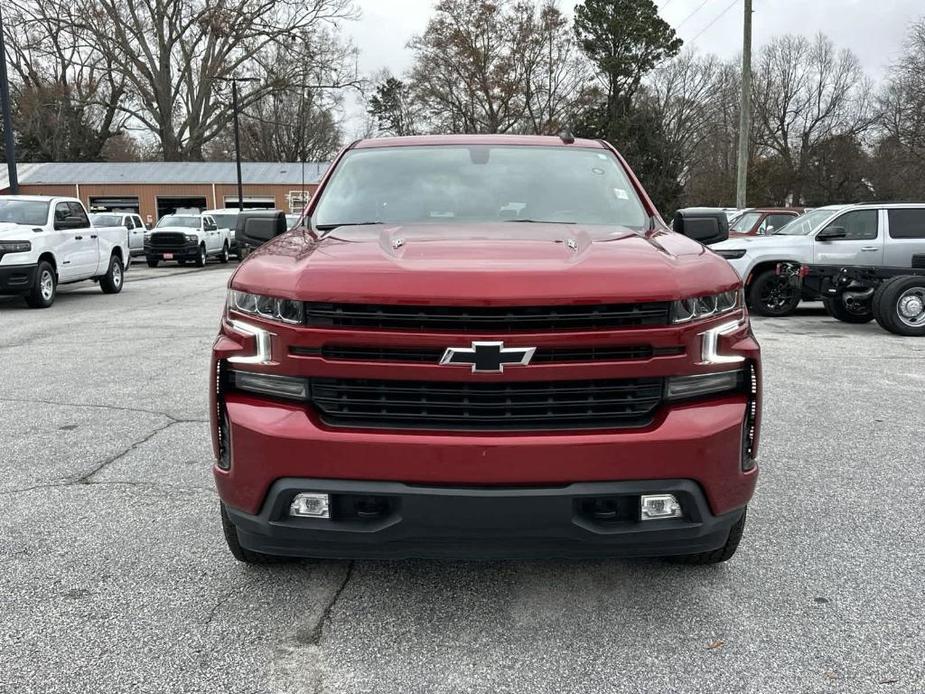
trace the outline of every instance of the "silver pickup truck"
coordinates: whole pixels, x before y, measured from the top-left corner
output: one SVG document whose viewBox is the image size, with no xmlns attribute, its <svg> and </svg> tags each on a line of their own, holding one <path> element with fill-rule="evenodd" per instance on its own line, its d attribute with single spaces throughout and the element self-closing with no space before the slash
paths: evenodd
<svg viewBox="0 0 925 694">
<path fill-rule="evenodd" d="M 843 268 L 866 268 L 894 274 L 898 270 L 915 268 L 916 264 L 925 261 L 925 203 L 872 203 L 818 208 L 783 226 L 774 235 L 734 238 L 709 247 L 729 261 L 744 280 L 747 300 L 754 313 L 769 316 L 781 316 L 791 314 L 802 300 L 830 299 L 831 295 L 821 293 L 819 282 L 806 281 L 806 266 L 813 268 L 814 275 L 839 272 Z M 830 313 L 846 316 L 839 303 L 828 301 Z M 872 308 L 867 306 L 866 320 L 874 319 Z"/>
<path fill-rule="evenodd" d="M 897 204 L 878 206 L 878 245 L 882 244 L 882 257 L 877 251 L 875 262 L 867 263 L 823 264 L 807 264 L 801 270 L 802 290 L 822 297 L 830 315 L 842 321 L 853 323 L 863 323 L 875 319 L 881 327 L 895 334 L 910 336 L 925 336 L 925 203 L 919 204 Z M 830 233 L 840 234 L 838 226 L 831 228 Z"/>
</svg>

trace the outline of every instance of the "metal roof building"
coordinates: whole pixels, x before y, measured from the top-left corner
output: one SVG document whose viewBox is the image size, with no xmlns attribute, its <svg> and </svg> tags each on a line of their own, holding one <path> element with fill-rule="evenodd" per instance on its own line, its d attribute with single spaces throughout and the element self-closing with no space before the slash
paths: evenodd
<svg viewBox="0 0 925 694">
<path fill-rule="evenodd" d="M 121 210 L 137 212 L 150 223 L 162 216 L 180 210 L 186 211 L 238 206 L 235 162 L 101 162 L 74 163 L 24 163 L 17 166 L 21 194 L 62 195 L 78 197 L 92 210 Z M 312 162 L 243 162 L 242 167 L 244 207 L 280 208 L 289 211 L 299 211 L 315 189 L 328 163 Z M 5 166 L 0 166 L 0 193 L 8 192 L 9 183 Z"/>
</svg>

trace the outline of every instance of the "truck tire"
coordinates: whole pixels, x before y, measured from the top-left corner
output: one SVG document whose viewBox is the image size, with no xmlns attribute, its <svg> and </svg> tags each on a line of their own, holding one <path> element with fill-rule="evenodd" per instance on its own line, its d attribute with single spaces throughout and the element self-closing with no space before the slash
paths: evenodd
<svg viewBox="0 0 925 694">
<path fill-rule="evenodd" d="M 872 303 L 860 308 L 850 308 L 843 300 L 843 294 L 840 292 L 833 297 L 823 299 L 824 306 L 829 315 L 838 320 L 843 322 L 857 324 L 867 323 L 874 319 Z"/>
<path fill-rule="evenodd" d="M 227 241 L 223 246 L 222 251 L 219 257 L 220 262 L 223 264 L 227 264 L 230 259 L 230 253 L 228 243 L 227 245 Z"/>
<path fill-rule="evenodd" d="M 57 277 L 53 267 L 48 261 L 42 260 L 37 265 L 33 285 L 29 292 L 25 297 L 27 305 L 32 308 L 49 308 L 53 303 L 56 295 L 57 281 Z"/>
<path fill-rule="evenodd" d="M 148 267 L 152 268 L 156 268 L 159 264 L 159 260 L 157 259 L 151 258 L 147 258 L 146 260 Z"/>
<path fill-rule="evenodd" d="M 124 268 L 121 260 L 118 256 L 113 255 L 110 260 L 109 267 L 106 274 L 100 278 L 100 286 L 104 294 L 115 294 L 120 292 L 123 286 L 124 274 Z"/>
<path fill-rule="evenodd" d="M 229 518 L 224 505 L 220 503 L 220 510 L 222 527 L 224 536 L 229 549 L 234 558 L 242 563 L 253 564 L 266 564 L 277 563 L 285 560 L 286 558 L 254 552 L 242 547 L 240 544 L 236 528 Z"/>
<path fill-rule="evenodd" d="M 727 561 L 734 555 L 741 540 L 745 526 L 747 511 L 747 507 L 741 517 L 731 528 L 725 544 L 721 547 L 712 551 L 672 557 L 674 562 L 692 565 L 711 565 Z"/>
<path fill-rule="evenodd" d="M 753 280 L 748 291 L 748 303 L 752 311 L 758 315 L 770 317 L 780 317 L 792 314 L 800 303 L 801 295 L 800 288 L 795 286 L 786 278 L 778 275 L 774 269 L 768 269 L 757 275 Z"/>
<path fill-rule="evenodd" d="M 895 334 L 906 336 L 925 336 L 925 276 L 899 276 L 883 284 L 878 303 L 874 302 L 874 314 L 878 324 L 886 330 Z"/>
<path fill-rule="evenodd" d="M 207 257 L 205 245 L 201 244 L 199 248 L 199 253 L 195 260 L 195 265 L 198 267 L 205 267 Z"/>
</svg>

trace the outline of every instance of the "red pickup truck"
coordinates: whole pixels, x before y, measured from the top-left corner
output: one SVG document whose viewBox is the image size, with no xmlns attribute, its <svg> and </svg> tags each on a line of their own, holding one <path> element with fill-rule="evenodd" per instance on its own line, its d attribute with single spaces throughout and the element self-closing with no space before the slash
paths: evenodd
<svg viewBox="0 0 925 694">
<path fill-rule="evenodd" d="M 742 298 L 742 282 L 730 265 L 698 242 L 729 234 L 725 215 L 683 213 L 669 230 L 623 158 L 606 142 L 563 137 L 447 136 L 365 140 L 351 145 L 334 160 L 299 226 L 252 225 L 249 239 L 271 239 L 243 261 L 230 280 L 227 307 L 213 351 L 211 399 L 214 466 L 225 536 L 234 558 L 253 563 L 284 556 L 353 558 L 672 556 L 695 564 L 725 561 L 737 550 L 755 483 L 760 416 L 760 354 Z"/>
</svg>

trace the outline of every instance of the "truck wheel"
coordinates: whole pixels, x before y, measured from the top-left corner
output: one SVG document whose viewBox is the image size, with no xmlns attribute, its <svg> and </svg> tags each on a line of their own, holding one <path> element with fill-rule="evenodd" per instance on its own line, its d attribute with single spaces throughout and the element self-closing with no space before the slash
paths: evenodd
<svg viewBox="0 0 925 694">
<path fill-rule="evenodd" d="M 151 258 L 147 258 L 146 260 L 148 267 L 153 268 L 154 268 L 158 267 L 159 261 L 158 259 Z"/>
<path fill-rule="evenodd" d="M 206 263 L 206 257 L 207 259 L 205 244 L 199 246 L 199 253 L 195 261 L 195 265 L 198 267 L 204 267 Z"/>
<path fill-rule="evenodd" d="M 772 268 L 761 273 L 753 280 L 748 293 L 749 305 L 753 312 L 759 315 L 771 317 L 780 317 L 792 314 L 800 303 L 801 295 L 800 288 L 792 284 L 788 278 L 778 275 Z"/>
<path fill-rule="evenodd" d="M 825 298 L 823 301 L 825 308 L 829 315 L 838 320 L 846 323 L 861 324 L 869 322 L 874 318 L 872 303 L 868 304 L 849 304 L 845 302 L 843 293 L 840 292 L 831 298 Z"/>
<path fill-rule="evenodd" d="M 223 264 L 227 264 L 230 259 L 230 253 L 229 248 L 227 242 L 223 246 L 222 252 L 219 257 L 220 262 Z"/>
<path fill-rule="evenodd" d="M 874 306 L 876 321 L 886 330 L 895 334 L 907 336 L 925 336 L 925 277 L 917 276 L 901 276 L 892 279 L 883 286 L 879 301 Z"/>
<path fill-rule="evenodd" d="M 117 256 L 113 255 L 110 260 L 108 271 L 100 280 L 100 286 L 103 292 L 107 294 L 115 294 L 121 291 L 123 284 L 123 267 L 122 262 Z"/>
<path fill-rule="evenodd" d="M 224 535 L 226 542 L 231 553 L 235 559 L 241 562 L 251 564 L 264 564 L 275 563 L 286 560 L 286 558 L 254 552 L 245 548 L 240 545 L 236 527 L 230 520 L 225 509 L 225 505 L 220 503 L 221 522 Z"/>
<path fill-rule="evenodd" d="M 57 279 L 55 272 L 51 264 L 43 260 L 38 263 L 34 280 L 33 285 L 25 299 L 28 305 L 32 308 L 49 308 L 53 303 L 56 295 Z"/>
<path fill-rule="evenodd" d="M 730 530 L 726 543 L 721 547 L 712 551 L 672 557 L 672 560 L 676 562 L 691 565 L 708 565 L 720 563 L 728 560 L 734 555 L 741 540 L 746 522 L 747 507 L 740 520 L 735 523 Z"/>
</svg>

